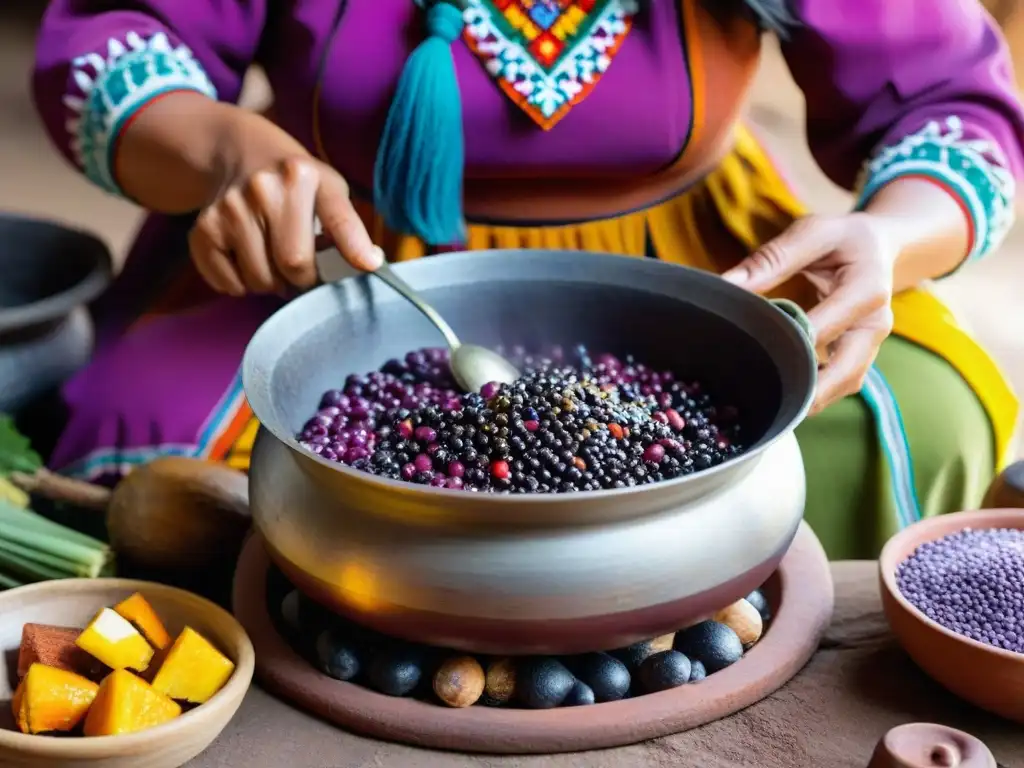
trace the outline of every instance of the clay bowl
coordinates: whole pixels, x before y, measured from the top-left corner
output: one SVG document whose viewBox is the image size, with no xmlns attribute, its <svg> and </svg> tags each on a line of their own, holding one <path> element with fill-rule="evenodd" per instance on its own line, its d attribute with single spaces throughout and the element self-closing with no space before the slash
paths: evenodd
<svg viewBox="0 0 1024 768">
<path fill-rule="evenodd" d="M 1024 509 L 995 509 L 959 513 L 923 520 L 896 534 L 885 546 L 880 557 L 881 594 L 886 617 L 899 642 L 918 666 L 936 681 L 961 698 L 983 709 L 1024 724 L 1024 655 L 992 647 L 951 632 L 928 618 L 909 603 L 898 590 L 895 576 L 897 567 L 921 545 L 967 528 L 1005 528 L 1024 529 Z"/>
<path fill-rule="evenodd" d="M 5 674 L 0 674 L 0 766 L 13 768 L 179 768 L 203 751 L 221 732 L 238 709 L 251 682 L 254 668 L 254 650 L 246 633 L 231 615 L 204 599 L 185 591 L 153 583 L 120 579 L 77 579 L 47 582 L 0 593 L 0 669 Z M 100 608 L 113 605 L 136 591 L 143 593 L 175 636 L 186 623 L 201 633 L 236 663 L 236 670 L 222 690 L 206 703 L 159 727 L 133 734 L 105 737 L 55 737 L 23 734 L 13 730 L 10 702 L 22 627 L 26 622 L 68 626 L 85 626 Z"/>
</svg>

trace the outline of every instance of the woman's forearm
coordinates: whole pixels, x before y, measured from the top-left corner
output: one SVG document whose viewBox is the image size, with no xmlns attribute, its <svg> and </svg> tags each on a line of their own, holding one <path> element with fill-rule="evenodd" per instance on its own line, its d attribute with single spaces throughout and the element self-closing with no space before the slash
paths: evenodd
<svg viewBox="0 0 1024 768">
<path fill-rule="evenodd" d="M 231 124 L 238 119 L 239 107 L 221 103 L 195 92 L 181 91 L 168 94 L 149 104 L 137 114 L 119 135 L 114 158 L 114 171 L 119 185 L 126 195 L 147 209 L 165 213 L 182 213 L 198 209 L 209 203 L 226 175 L 229 161 Z"/>
<path fill-rule="evenodd" d="M 865 210 L 885 222 L 890 236 L 894 238 L 900 253 L 895 265 L 894 280 L 894 291 L 898 292 L 915 287 L 927 280 L 941 277 L 955 270 L 965 258 L 969 248 L 970 229 L 969 218 L 953 196 L 930 181 L 918 178 L 903 178 L 892 181 L 876 193 Z"/>
<path fill-rule="evenodd" d="M 308 152 L 299 142 L 261 115 L 233 105 L 218 102 L 196 93 L 176 92 L 159 99 L 143 109 L 121 133 L 114 162 L 115 173 L 120 186 L 128 196 L 148 209 L 166 213 L 183 213 L 206 207 L 221 195 L 229 185 L 243 181 L 252 174 L 290 157 L 308 157 Z"/>
</svg>

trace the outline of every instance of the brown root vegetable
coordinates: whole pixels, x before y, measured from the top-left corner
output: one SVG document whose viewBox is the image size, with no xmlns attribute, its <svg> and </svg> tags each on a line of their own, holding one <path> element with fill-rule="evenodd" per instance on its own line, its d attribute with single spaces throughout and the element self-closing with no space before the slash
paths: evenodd
<svg viewBox="0 0 1024 768">
<path fill-rule="evenodd" d="M 251 524 L 248 506 L 248 480 L 245 474 L 216 463 L 181 457 L 159 458 L 131 472 L 111 491 L 103 487 L 71 479 L 43 470 L 31 475 L 12 473 L 11 482 L 26 491 L 53 500 L 91 509 L 105 510 L 109 542 L 117 554 L 148 568 L 179 572 L 186 572 L 221 564 L 224 558 L 236 555 Z"/>
</svg>

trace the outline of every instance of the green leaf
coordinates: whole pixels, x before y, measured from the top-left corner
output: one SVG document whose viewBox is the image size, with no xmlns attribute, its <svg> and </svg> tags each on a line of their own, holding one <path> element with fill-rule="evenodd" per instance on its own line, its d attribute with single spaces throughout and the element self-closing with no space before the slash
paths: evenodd
<svg viewBox="0 0 1024 768">
<path fill-rule="evenodd" d="M 14 472 L 35 473 L 43 464 L 42 459 L 31 447 L 30 441 L 17 430 L 13 420 L 9 415 L 0 414 L 0 476 L 4 476 Z"/>
</svg>

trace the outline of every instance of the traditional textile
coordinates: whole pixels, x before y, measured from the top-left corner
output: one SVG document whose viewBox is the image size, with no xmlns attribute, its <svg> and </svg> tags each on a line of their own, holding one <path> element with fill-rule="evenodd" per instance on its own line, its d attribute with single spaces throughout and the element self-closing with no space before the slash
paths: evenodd
<svg viewBox="0 0 1024 768">
<path fill-rule="evenodd" d="M 632 18 L 637 9 L 636 0 L 468 0 L 464 38 L 505 93 L 543 128 L 550 129 L 591 92 L 611 64 L 632 25 Z"/>
<path fill-rule="evenodd" d="M 905 137 L 894 145 L 882 148 L 866 165 L 859 206 L 863 207 L 880 188 L 897 176 L 919 175 L 929 178 L 943 186 L 960 201 L 972 224 L 971 241 L 966 264 L 993 252 L 1004 240 L 1014 222 L 1015 179 L 1008 169 L 1005 155 L 993 140 L 982 137 L 965 137 L 963 122 L 958 116 L 949 116 L 943 122 L 932 121 L 919 131 Z"/>
<path fill-rule="evenodd" d="M 664 260 L 721 273 L 806 212 L 752 137 L 734 126 L 738 104 L 756 64 L 758 35 L 747 21 L 712 19 L 697 0 L 648 3 L 640 18 L 624 0 L 584 4 L 472 1 L 463 15 L 476 32 L 451 46 L 465 129 L 465 179 L 479 195 L 468 199 L 467 248 L 581 248 Z M 346 176 L 371 235 L 393 259 L 405 260 L 437 252 L 419 239 L 388 230 L 369 201 L 384 112 L 410 54 L 422 40 L 422 12 L 409 0 L 293 0 L 285 13 L 271 12 L 268 0 L 224 0 L 212 6 L 169 0 L 52 0 L 40 30 L 35 93 L 47 129 L 58 147 L 107 189 L 118 128 L 167 86 L 186 87 L 235 100 L 252 61 L 265 65 L 282 127 Z M 864 198 L 897 177 L 930 175 L 960 200 L 975 229 L 971 256 L 981 256 L 997 242 L 1010 214 L 1011 177 L 1024 167 L 1024 121 L 999 33 L 978 6 L 958 0 L 908 0 L 896 4 L 855 0 L 788 0 L 801 23 L 781 45 L 807 103 L 809 147 L 824 173 L 851 190 L 861 169 Z M 931 292 L 915 289 L 893 298 L 895 328 L 864 391 L 802 424 L 798 433 L 809 465 L 825 460 L 810 478 L 808 514 L 832 553 L 846 553 L 844 541 L 868 554 L 880 535 L 913 520 L 973 503 L 988 476 L 1006 461 L 1020 405 L 998 367 Z M 71 420 L 51 463 L 81 477 L 114 479 L 146 459 L 169 452 L 203 456 L 245 468 L 255 428 L 236 377 L 244 347 L 256 327 L 281 304 L 275 297 L 212 297 L 188 266 L 186 235 L 191 218 L 150 217 L 114 287 L 96 307 L 100 340 L 96 359 L 64 389 Z M 109 46 L 132 35 L 163 52 L 132 70 L 123 101 L 86 102 L 85 91 L 125 70 L 128 53 Z M 549 192 L 547 208 L 588 209 L 592 190 L 615 188 L 600 214 L 562 217 L 538 208 L 531 190 Z M 559 53 L 528 44 L 584 13 Z M 798 277 L 776 293 L 809 307 L 818 300 L 810 284 Z M 680 183 L 645 198 L 647 182 L 665 171 Z M 836 504 L 838 487 L 863 489 L 862 506 Z M 489 194 L 495 206 L 474 219 L 472 203 Z M 534 114 L 535 125 L 509 103 L 509 94 Z M 89 121 L 87 148 L 78 116 Z"/>
<path fill-rule="evenodd" d="M 990 415 L 954 366 L 920 346 L 895 337 L 886 342 L 863 395 L 846 399 L 800 426 L 797 433 L 808 468 L 808 503 L 805 515 L 833 557 L 872 557 L 890 534 L 917 519 L 974 505 L 995 471 L 996 443 Z M 219 297 L 186 311 L 149 318 L 138 323 L 115 348 L 69 385 L 65 393 L 76 417 L 53 462 L 68 474 L 97 479 L 115 477 L 160 454 L 195 455 L 247 469 L 258 425 L 245 403 L 236 368 L 253 329 L 280 304 L 274 299 Z M 716 271 L 783 229 L 805 211 L 751 135 L 742 131 L 732 154 L 700 186 L 655 208 L 613 220 L 556 228 L 469 227 L 471 249 L 539 247 L 610 251 L 641 259 L 647 255 Z M 368 206 L 361 212 L 378 242 L 392 244 L 404 260 L 429 253 L 419 240 L 387 232 Z M 1011 395 L 997 372 L 990 371 L 981 388 L 990 403 Z M 68 463 L 86 445 L 116 441 L 120 447 L 95 450 L 84 459 Z M 186 388 L 197 363 L 204 366 L 204 390 Z M 808 302 L 803 285 L 791 284 L 776 294 Z M 1016 410 L 999 417 L 998 435 L 1009 434 Z M 701 225 L 712 220 L 729 222 L 733 230 L 726 233 Z M 917 396 L 919 382 L 929 381 L 929 398 Z M 206 384 L 220 377 L 222 388 L 216 396 Z M 162 443 L 145 445 L 150 436 L 161 436 Z M 947 333 L 959 332 L 949 319 Z M 896 307 L 898 325 L 904 314 Z"/>
<path fill-rule="evenodd" d="M 109 192 L 120 193 L 114 176 L 112 161 L 116 138 L 138 109 L 170 91 L 193 90 L 216 99 L 216 90 L 203 69 L 186 45 L 171 45 L 166 33 L 158 32 L 146 38 L 130 30 L 121 38 L 109 38 L 104 52 L 91 52 L 75 58 L 71 64 L 72 87 L 62 101 L 74 115 L 67 123 L 68 132 L 73 135 L 71 147 L 80 166 L 88 178 Z"/>
</svg>

